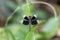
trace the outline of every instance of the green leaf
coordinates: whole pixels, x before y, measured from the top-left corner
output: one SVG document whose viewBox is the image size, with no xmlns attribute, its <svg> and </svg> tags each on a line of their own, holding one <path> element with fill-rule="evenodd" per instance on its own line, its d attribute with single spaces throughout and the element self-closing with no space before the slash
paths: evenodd
<svg viewBox="0 0 60 40">
<path fill-rule="evenodd" d="M 0 28 L 0 40 L 8 40 L 8 36 L 5 30 L 5 28 Z"/>
<path fill-rule="evenodd" d="M 34 33 L 35 35 L 34 31 L 36 30 L 37 26 L 32 26 L 32 27 L 31 31 L 28 32 L 25 38 L 25 40 L 35 40 L 35 38 Z"/>
<path fill-rule="evenodd" d="M 47 38 L 49 38 L 53 37 L 56 33 L 58 29 L 58 19 L 52 18 L 50 19 L 49 19 L 43 27 L 44 36 Z"/>
<path fill-rule="evenodd" d="M 7 29 L 11 31 L 10 33 L 8 31 L 9 35 L 9 39 L 12 39 L 11 36 L 12 38 L 11 33 L 12 32 L 13 37 L 14 35 L 15 40 L 24 40 L 27 33 L 29 31 L 28 26 L 17 24 L 11 24 L 7 26 Z"/>
</svg>

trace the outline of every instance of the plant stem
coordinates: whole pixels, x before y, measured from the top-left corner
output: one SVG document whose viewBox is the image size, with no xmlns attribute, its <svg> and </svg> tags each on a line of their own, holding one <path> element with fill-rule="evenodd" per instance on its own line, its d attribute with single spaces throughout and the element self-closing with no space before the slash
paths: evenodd
<svg viewBox="0 0 60 40">
<path fill-rule="evenodd" d="M 10 30 L 6 30 L 8 34 L 9 33 L 10 34 L 13 40 L 16 40 L 13 34 Z"/>
<path fill-rule="evenodd" d="M 6 21 L 5 25 L 6 27 L 9 21 L 13 16 L 16 12 L 16 11 L 20 9 L 20 7 L 17 7 L 13 13 L 8 17 Z"/>
</svg>

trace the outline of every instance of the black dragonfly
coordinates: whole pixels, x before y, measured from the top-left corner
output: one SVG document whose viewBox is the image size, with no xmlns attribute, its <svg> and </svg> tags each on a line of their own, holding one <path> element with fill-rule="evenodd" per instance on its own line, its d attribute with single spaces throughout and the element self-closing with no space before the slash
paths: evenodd
<svg viewBox="0 0 60 40">
<path fill-rule="evenodd" d="M 28 16 L 30 17 L 25 16 L 23 22 L 24 25 L 29 25 L 29 24 L 33 25 L 37 25 L 38 24 L 37 19 L 35 16 Z"/>
</svg>

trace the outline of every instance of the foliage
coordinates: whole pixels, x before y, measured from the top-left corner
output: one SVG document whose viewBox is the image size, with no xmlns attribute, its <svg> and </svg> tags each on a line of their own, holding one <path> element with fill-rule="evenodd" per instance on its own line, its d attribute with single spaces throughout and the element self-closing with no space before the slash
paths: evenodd
<svg viewBox="0 0 60 40">
<path fill-rule="evenodd" d="M 28 7 L 27 3 L 24 3 L 24 4 L 18 6 L 18 9 L 17 10 L 15 10 L 17 8 L 17 4 L 15 4 L 13 2 L 8 1 L 6 4 L 8 8 L 11 8 L 11 10 L 15 10 L 14 12 L 12 13 L 12 15 L 11 15 L 7 18 L 7 20 L 6 20 L 6 25 L 5 26 L 6 33 L 7 35 L 6 36 L 8 36 L 6 39 L 7 40 L 8 37 L 8 40 L 45 40 L 45 39 L 48 40 L 51 38 L 55 35 L 58 28 L 58 20 L 57 19 L 55 19 L 55 17 L 52 18 L 49 18 L 49 20 L 46 20 L 47 18 L 49 16 L 47 15 L 48 13 L 45 11 L 44 10 L 35 10 L 34 7 L 32 6 L 32 4 L 29 3 L 30 10 Z M 39 24 L 38 25 L 35 25 L 35 26 L 31 25 L 32 28 L 31 28 L 31 31 L 29 31 L 29 25 L 24 25 L 20 23 L 19 21 L 23 20 L 23 15 L 32 16 L 35 14 L 37 15 L 37 18 L 39 20 L 39 22 L 42 21 L 42 19 L 47 21 L 43 24 L 43 26 L 42 26 L 43 28 L 42 28 L 43 33 L 42 34 L 38 32 L 37 28 Z M 11 23 L 8 22 L 11 21 Z M 37 32 L 36 32 L 37 29 Z M 7 4 L 7 3 L 9 3 Z M 15 14 L 17 14 L 15 15 Z M 43 18 L 41 19 L 41 18 Z M 8 4 L 9 4 L 9 5 Z"/>
</svg>

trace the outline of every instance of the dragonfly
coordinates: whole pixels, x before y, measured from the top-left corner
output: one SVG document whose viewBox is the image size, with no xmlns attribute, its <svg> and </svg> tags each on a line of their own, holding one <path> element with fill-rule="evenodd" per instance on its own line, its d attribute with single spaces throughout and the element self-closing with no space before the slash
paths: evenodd
<svg viewBox="0 0 60 40">
<path fill-rule="evenodd" d="M 30 17 L 25 16 L 23 22 L 24 25 L 29 25 L 29 24 L 33 25 L 37 25 L 38 23 L 36 16 L 28 16 Z"/>
</svg>

